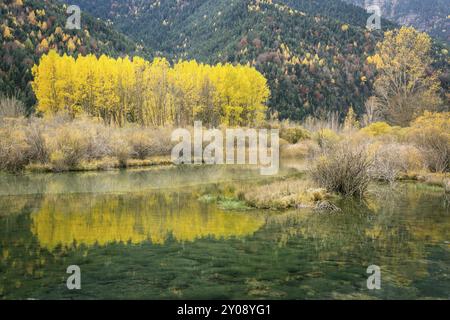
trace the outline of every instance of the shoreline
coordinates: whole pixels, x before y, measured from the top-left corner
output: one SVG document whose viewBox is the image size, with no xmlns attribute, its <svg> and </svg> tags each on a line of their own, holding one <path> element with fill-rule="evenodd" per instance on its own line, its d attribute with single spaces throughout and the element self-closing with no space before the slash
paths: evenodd
<svg viewBox="0 0 450 320">
<path fill-rule="evenodd" d="M 115 159 L 107 159 L 85 162 L 76 167 L 59 170 L 52 168 L 51 164 L 30 164 L 26 166 L 24 170 L 17 172 L 0 171 L 0 174 L 3 174 L 15 176 L 25 174 L 35 174 L 50 173 L 54 174 L 65 173 L 105 172 L 120 170 L 125 170 L 142 169 L 160 167 L 164 168 L 169 167 L 179 167 L 179 165 L 173 163 L 168 156 L 162 156 L 160 157 L 154 157 L 142 160 L 136 159 L 129 160 L 126 165 L 121 164 L 119 160 Z M 415 172 L 400 175 L 394 182 L 413 182 L 444 189 L 446 192 L 450 192 L 450 173 Z M 298 173 L 303 174 L 308 170 L 304 169 Z M 290 160 L 288 157 L 283 160 Z"/>
<path fill-rule="evenodd" d="M 60 170 L 56 170 L 49 164 L 28 164 L 22 172 L 25 173 L 67 173 L 71 172 L 75 173 L 77 172 L 81 173 L 86 172 L 100 172 L 116 170 L 122 170 L 155 167 L 163 167 L 176 166 L 170 159 L 170 157 L 155 157 L 142 160 L 135 159 L 127 161 L 126 165 L 121 164 L 119 160 L 113 159 L 106 159 L 81 163 L 79 166 Z M 3 172 L 15 175 L 19 173 Z"/>
</svg>

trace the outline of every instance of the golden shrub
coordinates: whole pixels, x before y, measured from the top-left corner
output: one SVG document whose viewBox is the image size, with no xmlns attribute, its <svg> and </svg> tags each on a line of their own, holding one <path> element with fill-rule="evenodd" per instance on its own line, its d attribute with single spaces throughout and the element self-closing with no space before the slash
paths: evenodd
<svg viewBox="0 0 450 320">
<path fill-rule="evenodd" d="M 442 172 L 449 171 L 450 167 L 450 112 L 437 113 L 425 112 L 424 115 L 416 119 L 412 124 L 407 135 L 410 141 L 412 141 L 421 151 L 426 160 L 429 170 L 436 172 Z"/>
<path fill-rule="evenodd" d="M 0 170 L 12 171 L 14 172 L 22 170 L 29 162 L 28 155 L 28 146 L 25 140 L 26 138 L 23 130 L 17 129 L 13 127 L 7 127 L 3 128 L 0 128 Z"/>
<path fill-rule="evenodd" d="M 342 140 L 341 136 L 339 135 L 334 131 L 330 129 L 321 129 L 314 134 L 313 138 L 320 147 L 323 148 L 329 147 L 334 145 L 340 141 Z"/>
<path fill-rule="evenodd" d="M 388 124 L 384 122 L 375 122 L 364 128 L 360 130 L 361 132 L 366 134 L 372 137 L 377 137 L 381 135 L 391 134 L 393 131 L 393 127 L 392 127 Z"/>
</svg>

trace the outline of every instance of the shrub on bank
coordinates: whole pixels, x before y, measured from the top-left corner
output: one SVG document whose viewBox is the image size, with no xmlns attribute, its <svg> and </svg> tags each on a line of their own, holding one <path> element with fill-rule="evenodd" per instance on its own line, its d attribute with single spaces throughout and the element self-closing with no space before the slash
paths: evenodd
<svg viewBox="0 0 450 320">
<path fill-rule="evenodd" d="M 341 141 L 341 137 L 334 131 L 330 129 L 322 129 L 318 131 L 313 135 L 314 142 L 315 141 L 321 149 L 324 149 L 329 148 Z"/>
<path fill-rule="evenodd" d="M 30 163 L 31 162 L 44 163 L 48 162 L 50 157 L 49 150 L 46 140 L 43 126 L 37 122 L 33 122 L 25 129 L 25 140 L 28 146 L 28 150 L 27 150 Z"/>
<path fill-rule="evenodd" d="M 171 135 L 169 131 L 163 128 L 159 129 L 153 129 L 137 128 L 135 129 L 131 129 L 127 135 L 128 143 L 131 149 L 131 156 L 136 159 L 145 159 L 149 157 L 167 155 L 171 153 L 172 147 L 173 145 L 170 138 Z"/>
<path fill-rule="evenodd" d="M 425 114 L 414 121 L 408 131 L 408 138 L 413 143 L 421 150 L 427 164 L 429 170 L 433 172 L 446 172 L 450 171 L 450 112 L 440 113 L 434 113 L 426 112 Z"/>
<path fill-rule="evenodd" d="M 55 170 L 59 171 L 76 168 L 80 163 L 82 161 L 87 158 L 88 142 L 88 137 L 85 133 L 78 129 L 73 127 L 61 128 L 57 130 L 56 135 L 50 138 L 51 151 L 50 158 L 50 162 Z"/>
<path fill-rule="evenodd" d="M 64 171 L 95 167 L 101 168 L 115 166 L 127 167 L 129 159 L 134 159 L 140 163 L 152 163 L 151 159 L 158 156 L 164 157 L 169 155 L 172 149 L 171 134 L 170 128 L 161 128 L 155 129 L 139 127 L 129 127 L 123 128 L 107 126 L 93 118 L 80 118 L 72 119 L 63 115 L 58 115 L 51 118 L 32 118 L 28 119 L 20 118 L 0 119 L 0 170 L 14 172 L 20 171 L 28 166 L 35 170 L 43 170 Z M 161 162 L 161 158 L 156 162 Z"/>
<path fill-rule="evenodd" d="M 15 172 L 21 171 L 29 163 L 28 152 L 28 146 L 26 142 L 26 137 L 24 131 L 17 129 L 16 130 L 14 126 L 10 127 L 0 128 L 0 170 Z"/>
<path fill-rule="evenodd" d="M 347 196 L 362 196 L 366 191 L 370 181 L 370 176 L 371 160 L 368 152 L 364 146 L 356 146 L 346 143 L 340 143 L 335 146 L 327 150 L 317 161 L 311 170 L 311 175 L 314 181 L 319 185 L 325 188 L 330 192 L 335 192 Z"/>
<path fill-rule="evenodd" d="M 299 126 L 295 126 L 297 127 L 292 127 L 282 128 L 280 131 L 280 138 L 285 140 L 291 144 L 296 144 L 300 142 L 300 141 L 307 140 L 311 138 L 311 136 L 310 132 L 303 128 Z"/>
<path fill-rule="evenodd" d="M 394 183 L 402 175 L 412 172 L 421 171 L 424 167 L 424 161 L 423 156 L 420 151 L 412 145 L 408 145 L 397 143 L 391 143 L 389 144 L 375 144 L 371 146 L 371 155 L 373 160 L 370 169 L 370 175 L 372 179 Z"/>
<path fill-rule="evenodd" d="M 375 122 L 364 128 L 360 130 L 361 132 L 366 134 L 372 137 L 377 137 L 383 135 L 391 134 L 393 131 L 393 127 L 392 127 L 388 124 L 384 122 Z"/>
<path fill-rule="evenodd" d="M 154 142 L 153 137 L 150 136 L 150 132 L 147 130 L 133 130 L 128 137 L 129 143 L 131 150 L 131 154 L 133 158 L 142 160 L 150 156 L 152 152 L 154 146 Z"/>
</svg>

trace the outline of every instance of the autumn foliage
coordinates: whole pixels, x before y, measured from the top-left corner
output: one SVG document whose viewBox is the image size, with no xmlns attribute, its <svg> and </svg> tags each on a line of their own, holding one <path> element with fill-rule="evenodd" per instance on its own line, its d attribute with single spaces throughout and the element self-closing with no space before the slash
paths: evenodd
<svg viewBox="0 0 450 320">
<path fill-rule="evenodd" d="M 266 103 L 270 94 L 266 79 L 260 73 L 250 66 L 219 64 L 215 66 L 200 64 L 195 61 L 181 61 L 172 67 L 164 58 L 156 58 L 151 62 L 138 57 L 113 59 L 104 55 L 98 58 L 94 55 L 80 56 L 76 59 L 67 55 L 61 56 L 54 51 L 49 51 L 33 69 L 34 80 L 32 86 L 38 101 L 37 110 L 47 116 L 63 111 L 75 116 L 82 113 L 101 118 L 107 123 L 121 126 L 128 122 L 138 123 L 145 126 L 190 125 L 197 119 L 211 126 L 227 125 L 234 126 L 258 125 L 266 118 Z"/>
</svg>

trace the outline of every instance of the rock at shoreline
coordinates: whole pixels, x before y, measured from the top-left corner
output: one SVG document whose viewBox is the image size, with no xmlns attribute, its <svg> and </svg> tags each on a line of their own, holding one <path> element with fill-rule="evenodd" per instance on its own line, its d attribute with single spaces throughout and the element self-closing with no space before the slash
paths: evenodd
<svg viewBox="0 0 450 320">
<path fill-rule="evenodd" d="M 325 200 L 317 203 L 314 209 L 316 211 L 320 211 L 337 212 L 341 212 L 342 210 L 335 205 L 330 202 L 326 200 Z"/>
</svg>

